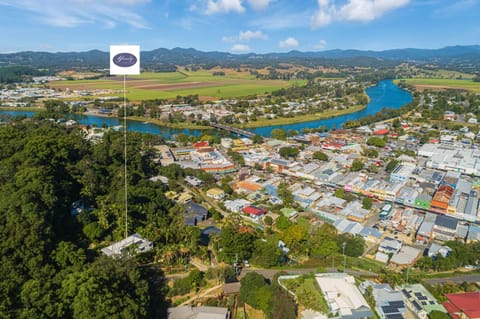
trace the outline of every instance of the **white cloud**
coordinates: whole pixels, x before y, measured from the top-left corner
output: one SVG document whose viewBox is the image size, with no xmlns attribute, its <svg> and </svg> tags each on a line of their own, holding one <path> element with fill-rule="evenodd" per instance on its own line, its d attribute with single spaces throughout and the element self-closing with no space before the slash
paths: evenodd
<svg viewBox="0 0 480 319">
<path fill-rule="evenodd" d="M 315 46 L 316 49 L 324 49 L 327 45 L 327 41 L 323 40 L 320 40 Z"/>
<path fill-rule="evenodd" d="M 239 40 L 249 41 L 252 39 L 259 39 L 264 40 L 268 39 L 267 35 L 265 34 L 261 31 L 260 30 L 254 31 L 253 31 L 248 30 L 244 32 L 242 30 L 239 35 Z"/>
<path fill-rule="evenodd" d="M 245 9 L 242 4 L 242 0 L 208 0 L 206 6 L 205 14 L 210 15 L 220 13 L 224 13 L 233 12 L 242 13 L 246 10 Z"/>
<path fill-rule="evenodd" d="M 279 46 L 282 48 L 291 48 L 298 47 L 299 43 L 295 38 L 291 37 L 288 38 L 279 42 Z"/>
<path fill-rule="evenodd" d="M 242 53 L 250 52 L 251 50 L 249 46 L 244 44 L 234 44 L 230 50 L 231 52 Z"/>
<path fill-rule="evenodd" d="M 315 27 L 320 27 L 325 26 L 331 23 L 333 19 L 333 15 L 325 10 L 320 10 L 316 12 L 312 19 L 312 26 Z"/>
<path fill-rule="evenodd" d="M 248 31 L 240 31 L 238 36 L 226 36 L 222 37 L 222 41 L 225 42 L 237 42 L 239 41 L 248 42 L 255 39 L 266 40 L 268 39 L 268 36 L 260 30 L 254 31 L 246 30 Z"/>
<path fill-rule="evenodd" d="M 132 6 L 139 5 L 149 2 L 151 0 L 47 0 L 43 1 L 21 0 L 0 0 L 0 5 L 11 6 L 23 10 L 32 12 L 36 14 L 36 18 L 48 25 L 62 27 L 74 27 L 85 24 L 99 24 L 108 27 L 112 27 L 119 24 L 127 24 L 135 28 L 148 28 L 147 24 L 144 18 L 132 10 Z"/>
<path fill-rule="evenodd" d="M 349 0 L 349 2 L 340 9 L 339 12 L 340 17 L 348 21 L 370 21 L 380 17 L 388 12 L 402 7 L 407 4 L 411 0 Z"/>
<path fill-rule="evenodd" d="M 400 8 L 408 4 L 411 0 L 349 0 L 345 3 L 337 7 L 334 1 L 326 0 L 318 0 L 318 9 L 312 17 L 311 25 L 315 28 L 324 26 L 336 21 L 354 21 L 367 22 L 379 18 L 389 12 Z"/>
<path fill-rule="evenodd" d="M 270 2 L 270 0 L 247 0 L 251 7 L 255 10 L 263 10 L 267 8 Z"/>
</svg>

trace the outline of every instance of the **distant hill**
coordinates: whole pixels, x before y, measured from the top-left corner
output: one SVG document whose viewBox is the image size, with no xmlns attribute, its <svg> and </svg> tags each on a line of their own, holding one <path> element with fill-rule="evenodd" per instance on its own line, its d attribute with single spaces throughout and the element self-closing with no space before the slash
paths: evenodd
<svg viewBox="0 0 480 319">
<path fill-rule="evenodd" d="M 149 51 L 142 51 L 141 59 L 142 67 L 163 70 L 175 69 L 175 65 L 201 65 L 208 68 L 217 65 L 236 67 L 242 64 L 249 64 L 255 66 L 263 66 L 274 65 L 278 63 L 297 63 L 303 65 L 371 65 L 378 65 L 389 66 L 398 64 L 405 61 L 420 63 L 434 63 L 442 65 L 461 64 L 473 64 L 480 65 L 480 45 L 472 45 L 468 46 L 452 46 L 439 49 L 417 49 L 411 48 L 380 51 L 346 50 L 334 50 L 311 52 L 292 51 L 285 53 L 276 53 L 258 54 L 254 53 L 242 54 L 234 54 L 216 51 L 208 52 L 201 51 L 191 48 L 179 48 L 167 49 L 161 48 Z M 13 65 L 22 65 L 40 68 L 62 69 L 67 68 L 108 68 L 109 53 L 97 50 L 81 52 L 60 52 L 54 53 L 29 51 L 14 53 L 0 54 L 0 66 Z"/>
</svg>

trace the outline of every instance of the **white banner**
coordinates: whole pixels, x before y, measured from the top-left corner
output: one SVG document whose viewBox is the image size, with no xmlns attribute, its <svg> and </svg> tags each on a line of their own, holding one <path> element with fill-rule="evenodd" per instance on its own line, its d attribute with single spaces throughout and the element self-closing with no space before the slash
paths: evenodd
<svg viewBox="0 0 480 319">
<path fill-rule="evenodd" d="M 140 74 L 140 47 L 137 45 L 110 45 L 110 75 L 129 75 Z"/>
</svg>

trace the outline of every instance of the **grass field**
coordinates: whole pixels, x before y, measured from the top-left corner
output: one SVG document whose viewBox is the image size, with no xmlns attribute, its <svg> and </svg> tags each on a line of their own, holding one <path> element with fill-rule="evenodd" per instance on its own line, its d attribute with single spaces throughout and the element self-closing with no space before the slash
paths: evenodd
<svg viewBox="0 0 480 319">
<path fill-rule="evenodd" d="M 413 79 L 404 79 L 407 84 L 413 85 L 420 91 L 426 90 L 428 89 L 432 90 L 455 89 L 461 89 L 471 91 L 476 93 L 480 93 L 480 82 L 474 82 L 471 80 L 445 79 L 418 78 Z M 395 82 L 397 83 L 401 80 L 397 80 Z"/>
<path fill-rule="evenodd" d="M 194 94 L 198 94 L 203 100 L 225 98 L 240 97 L 255 94 L 262 94 L 294 85 L 302 85 L 306 82 L 302 80 L 291 81 L 277 80 L 258 80 L 253 76 L 246 72 L 224 71 L 226 76 L 214 76 L 213 72 L 218 70 L 204 71 L 189 72 L 183 71 L 175 72 L 155 73 L 147 72 L 137 76 L 128 76 L 126 85 L 127 93 L 127 98 L 133 101 L 156 99 L 167 99 Z M 113 77 L 104 79 L 91 80 L 56 81 L 48 83 L 51 87 L 64 90 L 101 89 L 115 90 L 115 95 L 122 95 L 123 85 L 123 77 Z"/>
</svg>

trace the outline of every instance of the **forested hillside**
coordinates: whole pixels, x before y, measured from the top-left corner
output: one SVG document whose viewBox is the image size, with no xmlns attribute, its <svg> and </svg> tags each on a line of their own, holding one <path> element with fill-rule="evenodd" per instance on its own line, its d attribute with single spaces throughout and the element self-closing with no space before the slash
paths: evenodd
<svg viewBox="0 0 480 319">
<path fill-rule="evenodd" d="M 30 122 L 0 127 L 0 318 L 143 318 L 162 317 L 162 294 L 146 277 L 156 276 L 151 269 L 144 267 L 135 259 L 115 259 L 99 256 L 97 248 L 119 239 L 124 230 L 122 207 L 123 163 L 122 135 L 117 132 L 107 134 L 104 142 L 93 145 L 85 140 L 80 129 L 69 132 L 52 124 Z M 131 214 L 135 216 L 129 226 L 130 231 L 143 230 L 148 233 L 147 221 L 153 227 L 168 227 L 175 221 L 167 209 L 173 205 L 163 196 L 162 184 L 151 183 L 147 190 L 145 177 L 153 171 L 146 145 L 151 142 L 151 138 L 132 133 L 129 137 L 129 181 L 132 195 Z M 82 198 L 92 210 L 85 210 L 75 219 L 70 213 L 71 203 Z"/>
</svg>

